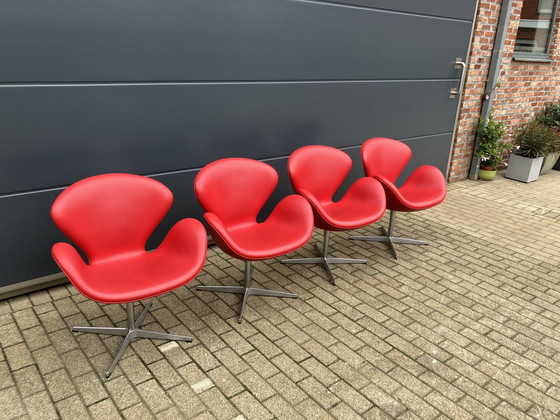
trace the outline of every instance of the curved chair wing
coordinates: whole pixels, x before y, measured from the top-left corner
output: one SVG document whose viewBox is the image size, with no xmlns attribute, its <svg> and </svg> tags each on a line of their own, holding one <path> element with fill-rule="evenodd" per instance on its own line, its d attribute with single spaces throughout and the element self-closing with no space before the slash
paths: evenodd
<svg viewBox="0 0 560 420">
<path fill-rule="evenodd" d="M 254 224 L 260 211 L 271 195 L 278 183 L 278 173 L 269 165 L 260 161 L 243 158 L 228 158 L 212 162 L 205 166 L 196 176 L 194 186 L 197 199 L 204 210 L 218 216 L 228 228 L 245 224 Z"/>
<path fill-rule="evenodd" d="M 395 258 L 398 258 L 393 243 L 402 243 L 427 245 L 427 242 L 406 238 L 398 238 L 393 236 L 394 221 L 396 212 L 409 212 L 427 209 L 440 203 L 444 200 L 446 193 L 446 183 L 443 175 L 439 169 L 430 165 L 424 165 L 417 168 L 405 181 L 401 187 L 394 184 L 411 157 L 412 153 L 409 147 L 405 144 L 396 140 L 385 138 L 372 138 L 363 143 L 361 150 L 364 169 L 367 176 L 373 177 L 382 184 L 386 197 L 387 207 L 390 211 L 390 219 L 388 231 L 383 227 L 384 236 L 355 236 L 350 239 L 365 240 L 388 243 Z"/>
<path fill-rule="evenodd" d="M 56 225 L 83 250 L 87 258 L 87 264 L 72 245 L 61 242 L 54 245 L 51 251 L 54 259 L 78 291 L 88 298 L 102 303 L 127 304 L 128 328 L 73 327 L 73 331 L 125 336 L 125 340 L 106 373 L 108 378 L 132 338 L 139 337 L 191 341 L 189 337 L 144 330 L 139 327 L 152 302 L 147 304 L 140 316 L 135 320 L 133 302 L 154 297 L 184 285 L 194 278 L 202 268 L 205 260 L 207 244 L 206 231 L 199 221 L 185 218 L 174 225 L 157 249 L 150 252 L 145 250 L 146 241 L 171 206 L 172 194 L 164 185 L 152 179 L 130 174 L 106 174 L 85 179 L 74 184 L 61 193 L 51 208 L 51 216 Z"/>
<path fill-rule="evenodd" d="M 331 258 L 327 256 L 329 231 L 341 231 L 353 229 L 368 225 L 380 219 L 385 211 L 385 196 L 380 183 L 372 178 L 365 177 L 355 180 L 340 200 L 334 201 L 333 196 L 341 186 L 347 177 L 352 167 L 352 160 L 346 153 L 333 147 L 317 145 L 303 147 L 293 152 L 288 161 L 288 169 L 291 181 L 295 191 L 305 197 L 310 203 L 313 209 L 315 227 L 324 229 L 323 251 L 316 247 L 320 257 L 292 260 L 284 260 L 283 263 L 299 263 L 322 264 L 325 268 L 332 283 L 336 284 L 328 263 L 365 263 L 365 260 Z"/>
<path fill-rule="evenodd" d="M 292 195 L 283 198 L 276 206 L 265 221 L 257 222 L 257 216 L 277 185 L 278 175 L 270 165 L 256 160 L 241 158 L 227 158 L 210 163 L 201 170 L 195 179 L 195 194 L 205 212 L 204 216 L 212 236 L 217 245 L 226 253 L 245 262 L 245 286 L 198 286 L 197 290 L 244 294 L 238 322 L 242 321 L 248 297 L 254 295 L 297 298 L 294 294 L 251 287 L 251 262 L 276 257 L 292 251 L 304 245 L 311 236 L 313 228 L 313 214 L 310 206 L 303 197 Z"/>
<path fill-rule="evenodd" d="M 364 142 L 361 148 L 362 162 L 366 176 L 371 177 L 381 175 L 394 184 L 410 160 L 412 155 L 412 151 L 405 143 L 395 140 L 387 138 L 373 138 Z"/>
</svg>

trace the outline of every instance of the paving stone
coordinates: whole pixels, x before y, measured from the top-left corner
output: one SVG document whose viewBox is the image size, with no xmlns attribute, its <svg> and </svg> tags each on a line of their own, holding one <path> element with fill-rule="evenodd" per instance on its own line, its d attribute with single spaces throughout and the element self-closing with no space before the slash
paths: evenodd
<svg viewBox="0 0 560 420">
<path fill-rule="evenodd" d="M 235 417 L 239 414 L 239 410 L 232 405 L 230 401 L 226 399 L 222 393 L 215 387 L 214 387 L 200 394 L 200 398 L 212 413 L 217 419 L 231 419 Z"/>
<path fill-rule="evenodd" d="M 18 389 L 20 393 L 23 397 L 26 397 L 46 389 L 45 384 L 36 366 L 32 365 L 21 369 L 15 372 L 13 372 L 13 376 L 17 384 Z M 10 377 L 7 373 L 5 376 L 3 371 L 0 375 L 0 380 L 5 378 L 5 377 L 9 378 Z"/>
<path fill-rule="evenodd" d="M 30 351 L 25 343 L 20 343 L 15 345 L 8 347 L 4 349 L 5 355 L 11 371 L 15 371 L 21 368 L 34 364 L 34 361 Z"/>
<path fill-rule="evenodd" d="M 59 401 L 75 394 L 76 392 L 75 386 L 67 373 L 63 368 L 54 372 L 48 373 L 44 375 L 46 387 L 51 397 L 54 402 Z"/>
<path fill-rule="evenodd" d="M 15 387 L 12 387 L 0 390 L 0 407 L 2 407 L 2 415 L 9 419 L 19 417 L 25 415 L 26 411 L 23 402 L 17 393 Z"/>
<path fill-rule="evenodd" d="M 237 376 L 238 380 L 242 383 L 251 394 L 253 396 L 259 401 L 263 401 L 269 398 L 275 394 L 275 390 L 268 384 L 266 380 L 259 376 L 258 373 L 252 370 L 247 370 Z M 242 400 L 246 400 L 245 396 Z"/>
<path fill-rule="evenodd" d="M 312 420 L 313 419 L 322 420 L 333 419 L 335 418 L 325 410 L 317 403 L 310 399 L 306 399 L 296 406 L 296 408 L 302 415 L 306 419 Z"/>
<path fill-rule="evenodd" d="M 59 416 L 55 407 L 50 397 L 47 392 L 43 391 L 24 398 L 24 402 L 27 409 L 27 411 L 32 419 L 46 420 L 49 419 L 58 419 Z"/>
<path fill-rule="evenodd" d="M 77 419 L 91 419 L 92 415 L 88 411 L 86 407 L 83 402 L 78 395 L 75 395 L 55 403 L 55 406 L 62 419 L 66 419 L 70 420 Z"/>
<path fill-rule="evenodd" d="M 89 406 L 105 399 L 109 397 L 105 387 L 102 381 L 96 373 L 91 372 L 73 379 L 77 390 L 84 400 L 85 404 Z"/>
<path fill-rule="evenodd" d="M 281 420 L 285 419 L 296 420 L 305 420 L 304 417 L 295 410 L 294 407 L 281 397 L 276 394 L 276 395 L 267 400 L 263 404 L 277 419 Z"/>
<path fill-rule="evenodd" d="M 59 355 L 55 351 L 54 347 L 45 347 L 40 349 L 33 352 L 32 353 L 33 356 L 41 374 L 44 375 L 62 368 L 63 367 L 63 363 Z"/>
<path fill-rule="evenodd" d="M 23 341 L 23 338 L 20 332 L 16 323 L 12 322 L 5 325 L 0 326 L 0 344 L 1 348 L 5 348 L 12 345 L 17 344 Z"/>
<path fill-rule="evenodd" d="M 118 410 L 114 404 L 110 399 L 106 399 L 93 405 L 88 408 L 91 415 L 95 420 L 116 419 L 120 418 Z"/>
<path fill-rule="evenodd" d="M 172 406 L 172 402 L 166 394 L 165 390 L 161 386 L 156 380 L 149 380 L 138 385 L 137 388 L 138 392 L 142 398 L 146 403 L 152 412 L 156 414 Z"/>
<path fill-rule="evenodd" d="M 275 416 L 271 413 L 252 395 L 248 392 L 244 392 L 237 395 L 232 398 L 231 401 L 239 410 L 242 414 L 245 419 L 249 420 L 253 419 L 256 420 L 261 420 L 271 419 Z"/>
<path fill-rule="evenodd" d="M 199 397 L 192 391 L 191 387 L 186 384 L 182 384 L 169 390 L 168 394 L 176 407 L 187 417 L 193 417 L 207 410 L 207 408 Z"/>
</svg>

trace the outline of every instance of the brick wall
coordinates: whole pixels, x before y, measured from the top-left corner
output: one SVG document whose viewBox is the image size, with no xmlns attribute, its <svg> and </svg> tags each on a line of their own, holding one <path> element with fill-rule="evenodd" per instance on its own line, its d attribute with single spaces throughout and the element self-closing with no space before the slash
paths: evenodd
<svg viewBox="0 0 560 420">
<path fill-rule="evenodd" d="M 521 123 L 532 119 L 536 113 L 540 111 L 547 102 L 560 99 L 560 37 L 557 30 L 560 25 L 560 12 L 557 17 L 551 45 L 551 53 L 552 63 L 523 62 L 512 59 L 516 36 L 523 0 L 514 0 L 500 69 L 499 84 L 496 88 L 493 106 L 495 119 L 506 122 L 507 138 L 511 140 L 516 127 Z M 501 5 L 501 0 L 481 0 L 476 20 L 463 97 L 449 175 L 450 182 L 467 178 L 472 157 L 477 124 L 486 88 L 486 82 Z"/>
</svg>

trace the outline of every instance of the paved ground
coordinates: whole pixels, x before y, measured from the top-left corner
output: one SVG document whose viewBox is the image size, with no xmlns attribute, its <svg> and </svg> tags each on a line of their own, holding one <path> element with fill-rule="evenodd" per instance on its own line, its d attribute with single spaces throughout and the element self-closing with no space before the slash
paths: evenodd
<svg viewBox="0 0 560 420">
<path fill-rule="evenodd" d="M 393 260 L 383 244 L 347 241 L 347 233 L 333 235 L 333 253 L 368 258 L 368 265 L 337 266 L 338 286 L 329 285 L 320 267 L 283 266 L 277 260 L 256 263 L 256 283 L 298 293 L 298 300 L 251 297 L 244 324 L 237 325 L 238 296 L 196 292 L 196 284 L 237 284 L 242 277 L 242 264 L 213 248 L 202 274 L 187 286 L 157 299 L 143 326 L 194 336 L 193 343 L 168 343 L 146 340 L 135 341 L 108 381 L 102 376 L 122 339 L 70 333 L 71 325 L 124 325 L 126 311 L 120 306 L 99 305 L 80 296 L 71 286 L 61 286 L 0 302 L 0 418 L 127 418 L 267 419 L 438 418 L 560 418 L 560 172 L 555 171 L 528 185 L 500 178 L 490 183 L 466 181 L 450 185 L 447 201 L 432 210 L 401 216 L 397 221 L 398 234 L 430 239 L 430 247 L 399 245 L 400 260 Z M 356 231 L 375 235 L 379 224 Z M 313 248 L 308 245 L 295 255 L 310 256 Z"/>
</svg>

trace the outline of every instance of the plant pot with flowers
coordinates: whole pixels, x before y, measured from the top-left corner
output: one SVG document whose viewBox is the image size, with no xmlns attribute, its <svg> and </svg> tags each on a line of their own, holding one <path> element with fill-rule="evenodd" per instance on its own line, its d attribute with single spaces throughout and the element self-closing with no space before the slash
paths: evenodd
<svg viewBox="0 0 560 420">
<path fill-rule="evenodd" d="M 479 180 L 491 181 L 495 176 L 497 171 L 497 167 L 503 163 L 504 159 L 504 154 L 510 149 L 509 145 L 505 143 L 503 139 L 505 132 L 504 123 L 495 121 L 491 113 L 488 119 L 480 118 L 477 130 L 477 136 L 479 140 L 478 148 L 475 154 L 475 156 L 481 159 L 478 175 Z"/>
<path fill-rule="evenodd" d="M 549 172 L 552 168 L 560 170 L 560 164 L 559 160 L 560 154 L 560 101 L 552 102 L 547 104 L 541 113 L 537 116 L 537 120 L 551 128 L 557 134 L 556 138 L 551 138 L 551 143 L 549 148 L 549 152 L 544 158 L 540 173 L 541 175 Z"/>
<path fill-rule="evenodd" d="M 541 123 L 540 121 L 535 120 L 524 124 L 519 127 L 516 134 L 516 145 L 510 157 L 506 177 L 528 183 L 538 179 L 544 157 L 548 154 L 551 143 L 556 134 L 551 128 Z"/>
</svg>

